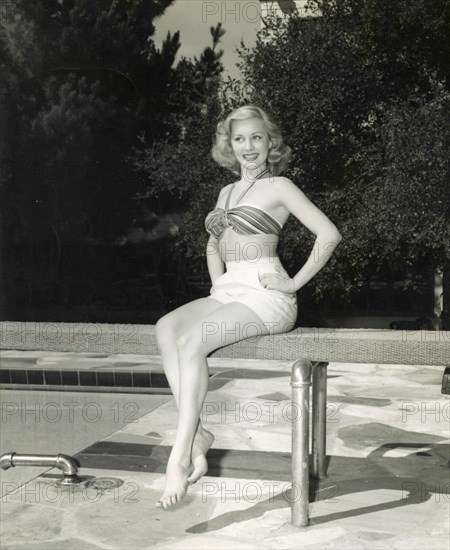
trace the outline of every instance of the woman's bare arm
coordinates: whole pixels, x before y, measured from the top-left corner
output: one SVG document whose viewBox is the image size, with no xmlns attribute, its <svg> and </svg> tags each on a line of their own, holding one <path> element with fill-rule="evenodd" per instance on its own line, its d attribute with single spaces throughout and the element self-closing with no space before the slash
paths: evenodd
<svg viewBox="0 0 450 550">
<path fill-rule="evenodd" d="M 312 232 L 316 237 L 312 252 L 303 266 L 297 274 L 292 278 L 294 285 L 293 290 L 297 291 L 301 288 L 309 281 L 323 268 L 342 239 L 341 235 L 336 227 L 326 215 L 306 197 L 306 196 L 292 181 L 287 178 L 281 178 L 275 183 L 279 188 L 276 193 L 281 199 L 283 204 L 288 210 L 292 214 Z"/>
<path fill-rule="evenodd" d="M 213 285 L 218 278 L 225 272 L 225 265 L 221 257 L 219 248 L 219 244 L 217 238 L 210 234 L 207 244 L 206 249 L 206 256 L 208 269 L 211 280 Z M 216 209 L 222 202 L 222 198 L 224 193 L 230 188 L 231 184 L 230 184 L 221 189 L 217 200 Z"/>
<path fill-rule="evenodd" d="M 206 256 L 208 269 L 212 284 L 214 285 L 215 281 L 225 272 L 225 265 L 221 258 L 217 239 L 211 235 L 207 243 L 206 250 Z"/>
</svg>

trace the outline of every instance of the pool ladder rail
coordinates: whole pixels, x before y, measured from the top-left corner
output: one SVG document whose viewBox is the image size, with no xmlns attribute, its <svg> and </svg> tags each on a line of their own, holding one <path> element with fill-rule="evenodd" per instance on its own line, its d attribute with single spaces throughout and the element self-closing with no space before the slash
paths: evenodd
<svg viewBox="0 0 450 550">
<path fill-rule="evenodd" d="M 11 467 L 22 466 L 42 466 L 55 467 L 62 470 L 63 477 L 60 483 L 63 485 L 71 485 L 79 483 L 82 481 L 77 475 L 80 465 L 77 459 L 65 454 L 51 455 L 27 454 L 18 454 L 13 452 L 1 454 L 0 461 L 0 465 L 1 469 L 5 470 Z"/>
</svg>

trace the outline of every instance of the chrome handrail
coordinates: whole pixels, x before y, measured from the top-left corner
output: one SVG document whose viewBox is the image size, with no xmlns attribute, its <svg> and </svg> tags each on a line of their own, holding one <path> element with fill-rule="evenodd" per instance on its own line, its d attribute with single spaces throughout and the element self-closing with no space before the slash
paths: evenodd
<svg viewBox="0 0 450 550">
<path fill-rule="evenodd" d="M 44 466 L 55 467 L 62 470 L 63 478 L 61 483 L 66 485 L 71 484 L 80 483 L 81 481 L 77 474 L 80 465 L 77 459 L 65 454 L 51 455 L 27 454 L 18 454 L 14 452 L 8 452 L 0 456 L 0 467 L 5 470 L 17 466 Z"/>
</svg>

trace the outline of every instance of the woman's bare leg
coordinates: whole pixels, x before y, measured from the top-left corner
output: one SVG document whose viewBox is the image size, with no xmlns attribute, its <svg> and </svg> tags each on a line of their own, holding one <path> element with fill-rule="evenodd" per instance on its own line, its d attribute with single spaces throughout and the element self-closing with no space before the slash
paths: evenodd
<svg viewBox="0 0 450 550">
<path fill-rule="evenodd" d="M 176 342 L 179 337 L 192 327 L 192 323 L 203 318 L 209 313 L 221 307 L 221 303 L 210 298 L 202 298 L 179 307 L 163 316 L 156 324 L 156 335 L 162 359 L 162 364 L 176 403 L 179 407 L 179 360 Z M 194 469 L 189 477 L 189 483 L 194 483 L 207 473 L 206 455 L 212 445 L 214 438 L 213 434 L 205 429 L 199 420 L 192 448 L 191 460 Z"/>
<path fill-rule="evenodd" d="M 211 311 L 200 320 L 190 323 L 190 328 L 177 338 L 176 346 L 178 350 L 179 368 L 179 420 L 176 438 L 167 466 L 165 490 L 159 502 L 162 507 L 166 508 L 180 501 L 187 491 L 188 479 L 192 471 L 191 460 L 191 451 L 208 385 L 208 376 L 207 355 L 212 351 L 225 345 L 256 334 L 267 334 L 268 330 L 255 313 L 245 306 L 236 302 L 232 302 Z"/>
</svg>

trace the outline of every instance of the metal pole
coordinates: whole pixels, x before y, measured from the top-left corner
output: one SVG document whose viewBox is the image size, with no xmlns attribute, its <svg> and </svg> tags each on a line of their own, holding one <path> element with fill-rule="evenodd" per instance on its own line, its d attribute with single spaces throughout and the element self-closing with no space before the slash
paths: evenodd
<svg viewBox="0 0 450 550">
<path fill-rule="evenodd" d="M 326 446 L 326 418 L 327 396 L 327 362 L 318 362 L 313 368 L 312 401 L 313 420 L 312 427 L 312 444 L 313 466 L 312 476 L 318 479 L 323 479 L 326 475 L 325 468 Z"/>
<path fill-rule="evenodd" d="M 309 404 L 310 400 L 309 395 L 310 390 L 312 365 L 310 361 L 305 359 L 301 359 L 293 363 L 291 380 L 293 417 L 292 422 L 292 484 L 291 497 L 292 501 L 291 524 L 298 527 L 306 527 L 309 522 Z"/>
</svg>

